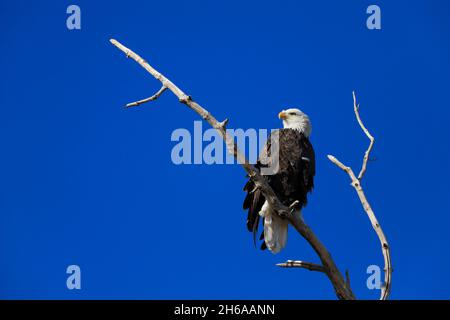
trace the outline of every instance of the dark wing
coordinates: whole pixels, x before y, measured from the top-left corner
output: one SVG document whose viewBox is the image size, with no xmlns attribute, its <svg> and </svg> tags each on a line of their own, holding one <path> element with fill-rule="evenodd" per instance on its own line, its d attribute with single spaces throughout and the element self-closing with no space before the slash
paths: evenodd
<svg viewBox="0 0 450 320">
<path fill-rule="evenodd" d="M 260 190 L 255 190 L 255 186 L 252 180 L 250 178 L 244 187 L 244 189 L 247 193 L 243 205 L 243 209 L 248 210 L 247 221 L 246 223 L 248 231 L 253 232 L 253 239 L 256 246 L 256 236 L 258 229 L 260 218 L 259 213 L 264 203 L 265 199 Z"/>
<path fill-rule="evenodd" d="M 303 184 L 306 191 L 309 192 L 314 188 L 315 165 L 315 153 L 313 147 L 308 138 L 304 137 L 302 140 L 303 145 L 302 152 L 303 174 Z"/>
<path fill-rule="evenodd" d="M 246 224 L 249 231 L 253 233 L 253 241 L 256 246 L 256 239 L 260 218 L 259 212 L 264 204 L 265 198 L 259 189 L 256 189 L 253 181 L 250 178 L 244 187 L 244 190 L 247 194 L 244 200 L 243 207 L 244 210 L 248 210 L 247 220 Z M 272 137 L 272 133 L 270 134 L 262 150 L 255 167 L 259 172 L 262 167 L 267 167 L 271 165 L 271 158 L 270 154 Z M 265 176 L 269 183 L 270 185 L 270 176 Z M 264 235 L 262 232 L 260 240 L 264 240 Z M 260 249 L 266 249 L 264 242 Z"/>
</svg>

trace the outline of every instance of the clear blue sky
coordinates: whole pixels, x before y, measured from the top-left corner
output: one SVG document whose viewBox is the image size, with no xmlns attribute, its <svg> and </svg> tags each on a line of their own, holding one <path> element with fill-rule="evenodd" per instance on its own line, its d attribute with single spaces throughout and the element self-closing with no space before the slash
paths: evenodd
<svg viewBox="0 0 450 320">
<path fill-rule="evenodd" d="M 312 139 L 317 155 L 316 187 L 304 212 L 306 220 L 330 250 L 341 270 L 349 269 L 355 294 L 361 298 L 378 298 L 379 292 L 366 289 L 366 267 L 383 262 L 378 240 L 346 176 L 325 158 L 329 152 L 358 169 L 367 143 L 353 116 L 351 92 L 355 89 L 362 106 L 361 115 L 377 140 L 369 170 L 364 181 L 368 196 L 392 246 L 394 268 L 392 298 L 450 298 L 449 135 L 450 7 L 448 1 L 155 1 L 127 1 L 119 3 L 103 1 L 0 1 L 0 108 L 0 298 L 115 299 L 192 298 L 335 299 L 333 289 L 324 275 L 307 271 L 279 269 L 274 264 L 289 259 L 319 261 L 303 239 L 291 231 L 287 248 L 277 256 L 255 249 L 245 226 L 246 213 L 241 210 L 245 172 L 238 165 L 174 165 L 171 161 L 171 132 L 179 127 L 191 130 L 198 117 L 168 93 L 152 104 L 129 110 L 122 109 L 123 104 L 151 95 L 160 84 L 107 41 L 114 37 L 143 56 L 220 119 L 230 117 L 230 128 L 276 128 L 281 125 L 276 115 L 283 107 L 298 107 L 310 115 L 314 127 Z M 69 291 L 66 287 L 66 266 L 77 263 L 82 269 L 82 290 Z M 382 31 L 366 29 L 366 7 L 377 3 L 382 9 Z M 66 29 L 66 7 L 71 4 L 79 4 L 82 14 L 82 30 Z"/>
</svg>

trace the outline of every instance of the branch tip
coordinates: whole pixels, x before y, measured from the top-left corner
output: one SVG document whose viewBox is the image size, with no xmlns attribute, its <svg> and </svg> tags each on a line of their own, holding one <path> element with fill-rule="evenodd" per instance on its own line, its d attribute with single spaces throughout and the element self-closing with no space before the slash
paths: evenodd
<svg viewBox="0 0 450 320">
<path fill-rule="evenodd" d="M 322 265 L 314 263 L 302 261 L 287 260 L 286 262 L 277 264 L 275 265 L 284 268 L 303 268 L 312 271 L 322 272 L 326 273 L 325 269 Z"/>
<path fill-rule="evenodd" d="M 129 103 L 124 107 L 127 108 L 128 108 L 141 105 L 142 104 L 151 101 L 153 101 L 159 98 L 166 89 L 167 91 L 167 87 L 163 85 L 155 94 L 148 98 L 140 100 L 135 102 Z"/>
<path fill-rule="evenodd" d="M 227 123 L 228 125 L 229 119 L 227 118 L 223 120 L 223 121 L 219 123 L 219 127 L 220 127 L 224 129 L 226 129 Z"/>
<path fill-rule="evenodd" d="M 349 272 L 348 268 L 345 272 L 346 278 L 346 283 L 348 287 L 350 287 L 350 283 L 351 285 L 350 280 Z"/>
</svg>

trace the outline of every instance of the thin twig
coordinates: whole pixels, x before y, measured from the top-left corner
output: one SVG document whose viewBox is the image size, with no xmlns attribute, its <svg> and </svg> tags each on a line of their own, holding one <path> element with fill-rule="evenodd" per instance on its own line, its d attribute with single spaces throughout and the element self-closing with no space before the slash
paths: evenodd
<svg viewBox="0 0 450 320">
<path fill-rule="evenodd" d="M 159 98 L 164 91 L 168 89 L 166 88 L 168 87 L 162 86 L 160 90 L 150 97 L 135 102 L 129 103 L 126 106 L 126 108 L 137 106 L 141 105 L 141 104 L 156 100 L 158 98 Z"/>
<path fill-rule="evenodd" d="M 345 272 L 347 286 L 351 287 L 350 286 L 351 284 L 350 281 L 350 277 L 349 272 L 347 269 Z"/>
<path fill-rule="evenodd" d="M 367 169 L 367 163 L 369 160 L 370 154 L 373 148 L 373 147 L 375 140 L 363 123 L 360 117 L 359 110 L 359 105 L 358 103 L 357 105 L 355 92 L 353 90 L 352 95 L 353 93 L 354 110 L 356 117 L 357 120 L 361 128 L 368 138 L 369 138 L 370 142 L 369 146 L 364 155 L 361 170 L 358 176 L 358 180 L 362 180 L 363 177 Z"/>
<path fill-rule="evenodd" d="M 303 268 L 312 271 L 325 272 L 325 268 L 321 265 L 314 263 L 296 260 L 289 260 L 283 263 L 278 263 L 277 266 L 285 268 Z"/>
<path fill-rule="evenodd" d="M 368 159 L 374 143 L 374 139 L 362 122 L 359 113 L 359 105 L 357 105 L 355 93 L 353 91 L 354 109 L 356 117 L 361 128 L 371 141 L 363 159 L 362 169 L 357 179 L 351 167 L 345 165 L 335 157 L 331 155 L 328 155 L 328 159 L 337 166 L 348 174 L 351 180 L 351 184 L 356 191 L 362 205 L 369 218 L 372 225 L 380 241 L 383 255 L 385 268 L 384 267 L 385 282 L 381 289 L 380 300 L 386 300 L 389 296 L 391 288 L 392 270 L 393 272 L 391 260 L 390 248 L 386 237 L 366 197 L 361 184 L 361 180 L 366 170 Z"/>
<path fill-rule="evenodd" d="M 178 98 L 180 102 L 184 104 L 197 113 L 214 128 L 215 128 L 222 137 L 225 142 L 227 149 L 237 160 L 243 167 L 253 181 L 256 187 L 259 188 L 273 210 L 280 216 L 285 216 L 294 227 L 308 242 L 319 256 L 325 271 L 333 286 L 336 294 L 339 299 L 354 300 L 355 297 L 350 287 L 348 287 L 341 273 L 338 269 L 326 248 L 320 241 L 309 227 L 298 214 L 294 214 L 291 209 L 280 202 L 273 190 L 269 185 L 264 177 L 248 161 L 238 148 L 233 138 L 227 133 L 226 129 L 227 119 L 221 122 L 217 121 L 215 117 L 208 111 L 195 102 L 192 97 L 186 94 L 173 83 L 147 63 L 144 59 L 114 39 L 109 41 L 128 56 L 133 59 L 158 80 Z"/>
</svg>

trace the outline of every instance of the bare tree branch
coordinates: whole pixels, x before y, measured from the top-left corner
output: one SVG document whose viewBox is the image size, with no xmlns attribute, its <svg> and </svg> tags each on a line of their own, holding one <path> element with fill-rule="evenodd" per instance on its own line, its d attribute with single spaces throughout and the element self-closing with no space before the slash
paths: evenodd
<svg viewBox="0 0 450 320">
<path fill-rule="evenodd" d="M 389 296 L 391 288 L 392 268 L 390 249 L 387 239 L 366 197 L 361 184 L 361 180 L 365 173 L 366 172 L 367 164 L 375 140 L 364 125 L 359 114 L 359 106 L 356 101 L 355 93 L 353 91 L 354 110 L 357 120 L 364 133 L 365 133 L 370 140 L 370 144 L 364 156 L 361 172 L 357 178 L 351 167 L 345 165 L 335 157 L 331 155 L 328 155 L 328 159 L 337 166 L 348 174 L 351 180 L 351 184 L 356 191 L 362 205 L 369 218 L 372 225 L 380 241 L 383 255 L 385 268 L 384 267 L 385 282 L 382 286 L 380 300 L 386 300 Z"/>
<path fill-rule="evenodd" d="M 325 268 L 321 265 L 309 262 L 302 261 L 296 260 L 289 260 L 284 263 L 278 263 L 277 266 L 285 268 L 303 268 L 312 271 L 325 272 Z"/>
<path fill-rule="evenodd" d="M 153 95 L 151 97 L 127 104 L 126 107 L 127 108 L 140 105 L 147 102 L 156 100 L 166 89 L 168 88 L 163 85 L 160 90 Z"/>
<path fill-rule="evenodd" d="M 266 199 L 271 207 L 278 215 L 286 218 L 294 227 L 308 242 L 313 248 L 318 255 L 322 263 L 325 272 L 333 286 L 336 294 L 339 299 L 355 300 L 355 297 L 351 289 L 347 284 L 324 245 L 320 241 L 309 227 L 303 220 L 299 214 L 295 214 L 294 203 L 288 207 L 281 203 L 264 177 L 260 174 L 258 170 L 251 165 L 243 154 L 238 149 L 233 138 L 227 134 L 226 127 L 228 119 L 218 122 L 214 116 L 208 111 L 195 102 L 192 97 L 186 94 L 173 83 L 147 63 L 144 59 L 114 39 L 109 41 L 123 52 L 139 64 L 153 76 L 162 83 L 163 86 L 172 91 L 174 95 L 178 97 L 179 101 L 187 106 L 198 114 L 214 128 L 215 128 L 222 137 L 225 142 L 227 149 L 237 160 L 243 167 L 253 181 L 256 187 L 260 189 Z"/>
<path fill-rule="evenodd" d="M 360 117 L 359 110 L 359 105 L 358 103 L 357 105 L 355 92 L 353 91 L 354 113 L 355 111 L 356 118 L 361 128 L 368 138 L 369 138 L 370 142 L 369 146 L 364 155 L 361 170 L 358 176 L 358 180 L 362 180 L 367 168 L 367 163 L 369 159 L 370 155 L 371 150 L 372 151 L 375 140 L 363 123 Z"/>
</svg>

